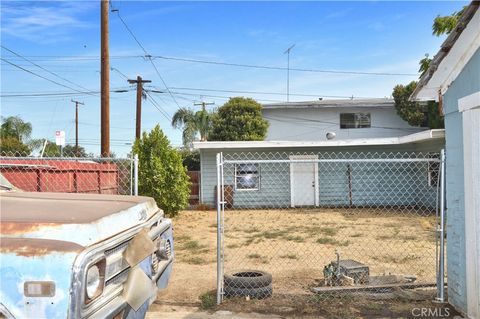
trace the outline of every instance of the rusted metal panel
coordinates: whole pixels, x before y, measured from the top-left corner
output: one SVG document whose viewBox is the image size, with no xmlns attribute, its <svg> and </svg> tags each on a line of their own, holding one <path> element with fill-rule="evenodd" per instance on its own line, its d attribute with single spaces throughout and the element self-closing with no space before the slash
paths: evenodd
<svg viewBox="0 0 480 319">
<path fill-rule="evenodd" d="M 53 253 L 77 253 L 83 250 L 85 248 L 77 244 L 66 241 L 39 239 L 15 238 L 1 238 L 0 243 L 0 253 L 5 254 L 14 254 L 18 256 L 29 257 L 33 257 L 44 256 Z"/>
<path fill-rule="evenodd" d="M 25 191 L 52 192 L 64 192 L 71 193 L 75 192 L 88 193 L 118 194 L 119 190 L 119 167 L 114 163 L 104 163 L 86 162 L 71 160 L 44 160 L 8 159 L 2 158 L 0 161 L 0 173 L 4 175 L 15 187 Z"/>
</svg>

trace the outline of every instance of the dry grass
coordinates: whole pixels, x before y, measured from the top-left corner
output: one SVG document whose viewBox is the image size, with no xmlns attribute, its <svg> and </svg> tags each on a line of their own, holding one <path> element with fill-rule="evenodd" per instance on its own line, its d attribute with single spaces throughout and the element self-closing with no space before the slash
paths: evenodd
<svg viewBox="0 0 480 319">
<path fill-rule="evenodd" d="M 251 268 L 272 272 L 275 292 L 305 294 L 316 279 L 323 278 L 323 266 L 335 259 L 335 250 L 338 250 L 342 259 L 353 259 L 368 265 L 372 275 L 388 273 L 415 275 L 419 281 L 435 281 L 435 262 L 434 217 L 420 217 L 407 211 L 395 213 L 364 210 L 356 210 L 352 213 L 330 209 L 312 210 L 246 210 L 225 212 L 225 272 Z M 200 295 L 216 286 L 216 213 L 212 211 L 184 211 L 173 219 L 176 255 L 173 272 L 169 287 L 161 296 L 162 300 L 197 302 Z"/>
</svg>

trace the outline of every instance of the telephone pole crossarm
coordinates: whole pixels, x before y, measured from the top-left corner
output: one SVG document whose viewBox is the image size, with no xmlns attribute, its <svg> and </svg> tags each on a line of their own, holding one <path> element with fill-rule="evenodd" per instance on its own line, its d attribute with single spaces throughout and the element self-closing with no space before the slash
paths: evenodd
<svg viewBox="0 0 480 319">
<path fill-rule="evenodd" d="M 215 105 L 215 103 L 213 102 L 202 102 L 204 101 L 198 103 L 194 103 L 194 106 L 202 106 L 202 111 L 205 111 L 206 110 L 206 106 L 209 105 Z"/>
</svg>

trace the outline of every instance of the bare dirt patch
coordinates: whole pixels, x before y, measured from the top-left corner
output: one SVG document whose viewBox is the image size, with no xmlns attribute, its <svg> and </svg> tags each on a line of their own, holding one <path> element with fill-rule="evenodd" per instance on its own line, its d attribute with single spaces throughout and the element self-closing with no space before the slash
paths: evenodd
<svg viewBox="0 0 480 319">
<path fill-rule="evenodd" d="M 355 210 L 354 214 L 329 209 L 303 210 L 242 210 L 225 212 L 225 272 L 241 269 L 256 269 L 268 271 L 273 275 L 274 294 L 304 296 L 300 298 L 311 298 L 310 287 L 319 279 L 323 277 L 323 267 L 335 258 L 334 251 L 339 250 L 342 259 L 353 259 L 370 266 L 370 274 L 406 274 L 416 276 L 418 282 L 433 282 L 435 278 L 435 263 L 434 216 L 420 216 L 413 212 L 403 211 L 397 213 L 362 210 Z M 216 288 L 216 211 L 184 211 L 173 219 L 176 255 L 172 277 L 168 289 L 159 295 L 160 301 L 180 303 L 199 303 L 199 296 Z M 270 300 L 251 303 L 269 305 Z"/>
</svg>

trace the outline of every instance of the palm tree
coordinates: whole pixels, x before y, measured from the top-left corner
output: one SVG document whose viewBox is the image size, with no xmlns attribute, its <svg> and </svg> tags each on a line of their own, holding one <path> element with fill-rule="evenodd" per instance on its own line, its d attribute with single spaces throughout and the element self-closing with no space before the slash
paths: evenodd
<svg viewBox="0 0 480 319">
<path fill-rule="evenodd" d="M 173 116 L 171 125 L 175 128 L 183 130 L 182 136 L 182 140 L 185 147 L 190 147 L 195 139 L 197 132 L 200 136 L 200 141 L 206 141 L 207 139 L 208 133 L 210 129 L 211 117 L 210 113 L 206 110 L 202 110 L 195 112 L 189 108 L 180 108 Z"/>
</svg>

